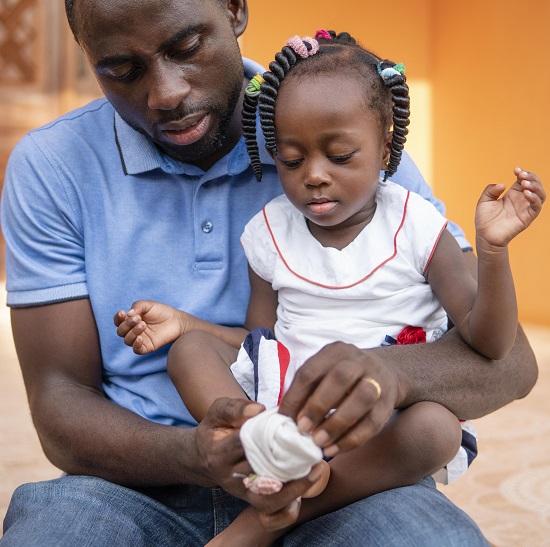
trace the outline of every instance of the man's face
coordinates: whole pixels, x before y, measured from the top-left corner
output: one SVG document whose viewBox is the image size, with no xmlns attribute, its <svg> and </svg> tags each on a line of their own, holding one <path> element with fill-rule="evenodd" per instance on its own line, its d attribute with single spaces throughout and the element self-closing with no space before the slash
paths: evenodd
<svg viewBox="0 0 550 547">
<path fill-rule="evenodd" d="M 105 95 L 124 120 L 136 130 L 152 138 L 161 149 L 175 159 L 196 164 L 206 169 L 234 146 L 240 135 L 240 109 L 236 109 L 243 86 L 243 66 L 236 38 L 246 27 L 246 15 L 239 1 L 223 3 L 218 0 L 80 0 L 77 9 L 81 24 L 78 38 L 94 70 Z"/>
</svg>

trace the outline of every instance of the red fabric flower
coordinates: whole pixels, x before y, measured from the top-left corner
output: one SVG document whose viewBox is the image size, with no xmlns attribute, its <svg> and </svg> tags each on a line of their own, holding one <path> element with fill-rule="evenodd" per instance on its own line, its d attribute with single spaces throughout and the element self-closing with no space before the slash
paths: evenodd
<svg viewBox="0 0 550 547">
<path fill-rule="evenodd" d="M 411 326 L 407 326 L 398 334 L 397 339 L 397 345 L 401 345 L 422 343 L 426 343 L 426 332 L 420 327 Z"/>
</svg>

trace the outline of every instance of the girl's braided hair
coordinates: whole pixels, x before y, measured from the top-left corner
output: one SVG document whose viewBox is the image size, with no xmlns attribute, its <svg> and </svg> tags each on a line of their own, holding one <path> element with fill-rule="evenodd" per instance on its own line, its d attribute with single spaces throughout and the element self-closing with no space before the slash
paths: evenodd
<svg viewBox="0 0 550 547">
<path fill-rule="evenodd" d="M 269 70 L 261 76 L 257 75 L 247 87 L 243 105 L 242 122 L 246 145 L 255 176 L 260 182 L 262 175 L 262 169 L 256 136 L 256 109 L 260 111 L 260 123 L 265 139 L 266 146 L 272 153 L 276 154 L 275 123 L 275 106 L 278 90 L 282 82 L 291 70 L 293 78 L 309 74 L 329 73 L 352 74 L 364 81 L 365 97 L 367 104 L 377 119 L 381 132 L 385 133 L 393 124 L 393 132 L 390 156 L 385 173 L 384 181 L 395 173 L 400 162 L 408 129 L 410 112 L 409 107 L 410 102 L 409 93 L 403 66 L 381 58 L 357 44 L 356 40 L 346 32 L 337 34 L 333 31 L 319 30 L 314 39 L 307 37 L 302 39 L 292 37 L 269 65 Z"/>
</svg>

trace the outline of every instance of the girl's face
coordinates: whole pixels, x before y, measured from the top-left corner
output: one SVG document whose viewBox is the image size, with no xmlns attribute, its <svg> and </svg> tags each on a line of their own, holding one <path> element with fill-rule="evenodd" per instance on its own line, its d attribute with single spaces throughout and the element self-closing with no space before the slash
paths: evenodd
<svg viewBox="0 0 550 547">
<path fill-rule="evenodd" d="M 284 191 L 290 201 L 309 221 L 310 230 L 317 237 L 327 230 L 345 230 L 356 226 L 361 228 L 370 221 L 376 208 L 375 195 L 379 179 L 380 170 L 384 168 L 390 150 L 391 132 L 383 135 L 375 117 L 367 105 L 358 81 L 345 76 L 324 74 L 312 77 L 292 78 L 283 81 L 276 100 L 275 121 L 277 152 L 275 160 Z"/>
</svg>

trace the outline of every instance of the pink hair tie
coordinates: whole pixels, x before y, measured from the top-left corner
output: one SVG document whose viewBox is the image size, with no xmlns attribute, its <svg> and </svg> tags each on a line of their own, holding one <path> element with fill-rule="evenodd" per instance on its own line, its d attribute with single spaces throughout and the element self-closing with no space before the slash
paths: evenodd
<svg viewBox="0 0 550 547">
<path fill-rule="evenodd" d="M 307 36 L 302 38 L 302 41 L 308 43 L 313 47 L 309 50 L 308 55 L 311 56 L 317 53 L 319 49 L 319 45 L 316 39 L 309 37 L 311 36 Z"/>
<path fill-rule="evenodd" d="M 316 32 L 315 37 L 317 39 L 321 39 L 332 40 L 332 37 L 327 30 L 323 29 L 320 29 Z"/>
<path fill-rule="evenodd" d="M 287 40 L 287 45 L 297 54 L 304 59 L 314 54 L 318 51 L 319 47 L 318 42 L 310 37 L 300 38 L 297 34 Z M 308 52 L 308 50 L 304 42 L 308 43 L 313 47 Z"/>
</svg>

